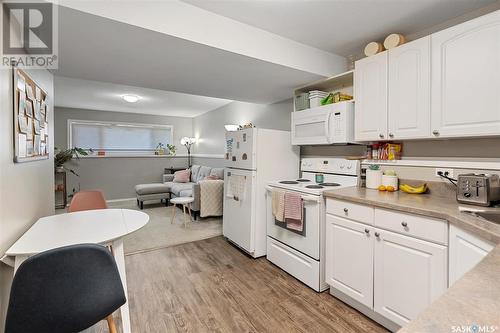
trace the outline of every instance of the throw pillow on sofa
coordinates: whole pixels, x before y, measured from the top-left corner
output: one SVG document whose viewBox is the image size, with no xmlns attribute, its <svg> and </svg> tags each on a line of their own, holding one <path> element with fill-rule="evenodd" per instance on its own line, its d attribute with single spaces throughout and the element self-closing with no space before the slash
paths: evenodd
<svg viewBox="0 0 500 333">
<path fill-rule="evenodd" d="M 190 173 L 191 173 L 189 169 L 184 170 L 177 171 L 174 173 L 174 177 L 173 182 L 178 183 L 186 183 L 190 181 Z"/>
</svg>

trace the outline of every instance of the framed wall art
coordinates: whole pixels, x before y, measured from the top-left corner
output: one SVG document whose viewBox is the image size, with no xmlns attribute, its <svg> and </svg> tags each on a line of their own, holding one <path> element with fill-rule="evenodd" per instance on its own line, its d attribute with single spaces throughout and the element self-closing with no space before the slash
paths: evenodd
<svg viewBox="0 0 500 333">
<path fill-rule="evenodd" d="M 48 97 L 47 93 L 24 71 L 14 67 L 13 74 L 13 82 L 14 127 L 14 162 L 19 163 L 40 160 L 49 158 L 49 139 L 48 134 L 50 133 L 49 129 L 47 101 Z"/>
</svg>

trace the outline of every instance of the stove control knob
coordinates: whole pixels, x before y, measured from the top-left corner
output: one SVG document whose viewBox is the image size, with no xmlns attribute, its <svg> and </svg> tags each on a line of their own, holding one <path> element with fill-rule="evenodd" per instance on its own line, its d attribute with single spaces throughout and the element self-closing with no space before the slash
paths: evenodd
<svg viewBox="0 0 500 333">
<path fill-rule="evenodd" d="M 349 163 L 347 166 L 347 169 L 351 169 L 352 167 L 351 163 L 350 165 Z"/>
<path fill-rule="evenodd" d="M 345 165 L 343 164 L 341 164 L 340 167 L 340 169 L 344 169 Z"/>
</svg>

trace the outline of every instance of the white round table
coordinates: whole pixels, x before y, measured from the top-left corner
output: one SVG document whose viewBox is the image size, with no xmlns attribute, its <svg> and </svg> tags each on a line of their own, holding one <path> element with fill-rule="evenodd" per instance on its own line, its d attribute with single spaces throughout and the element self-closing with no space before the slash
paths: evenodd
<svg viewBox="0 0 500 333">
<path fill-rule="evenodd" d="M 195 201 L 193 197 L 177 197 L 175 198 L 170 199 L 170 203 L 174 204 L 173 205 L 172 207 L 173 212 L 172 213 L 171 224 L 173 224 L 174 223 L 176 207 L 177 204 L 183 204 L 184 226 L 186 229 L 187 225 L 186 211 L 190 212 L 189 213 L 189 220 L 192 221 L 191 216 L 191 211 L 190 204 Z"/>
<path fill-rule="evenodd" d="M 2 260 L 5 263 L 14 265 L 14 273 L 23 261 L 30 256 L 47 250 L 70 245 L 86 243 L 95 243 L 105 245 L 112 245 L 112 252 L 115 259 L 126 295 L 127 291 L 123 242 L 123 237 L 141 228 L 149 222 L 149 216 L 143 212 L 126 209 L 99 209 L 54 215 L 41 218 L 7 250 Z M 130 333 L 130 321 L 128 301 L 120 308 L 123 332 Z"/>
</svg>

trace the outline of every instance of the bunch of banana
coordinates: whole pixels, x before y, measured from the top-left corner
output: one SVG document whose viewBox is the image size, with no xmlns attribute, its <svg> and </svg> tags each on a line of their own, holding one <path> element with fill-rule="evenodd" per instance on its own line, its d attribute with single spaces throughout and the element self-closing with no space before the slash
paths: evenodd
<svg viewBox="0 0 500 333">
<path fill-rule="evenodd" d="M 403 184 L 399 187 L 401 191 L 411 194 L 422 194 L 426 192 L 427 190 L 427 184 L 424 183 L 423 185 L 416 187 L 407 184 Z"/>
</svg>

